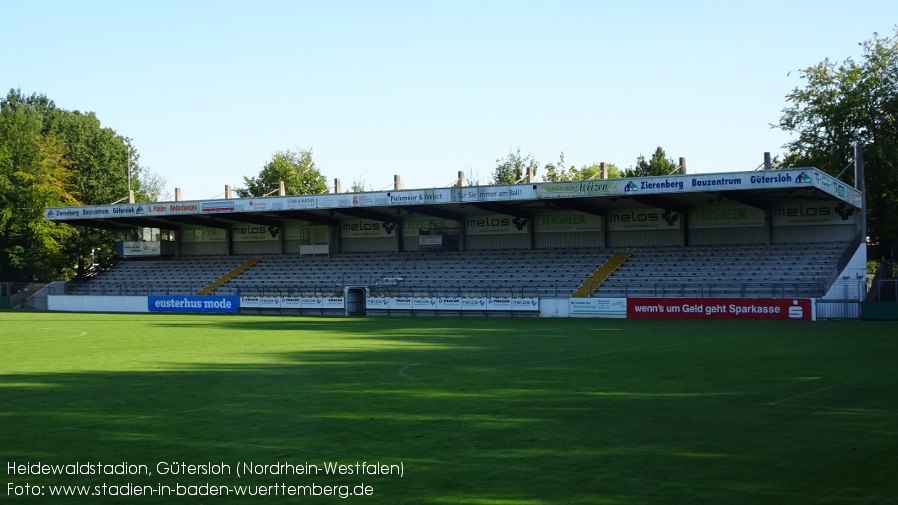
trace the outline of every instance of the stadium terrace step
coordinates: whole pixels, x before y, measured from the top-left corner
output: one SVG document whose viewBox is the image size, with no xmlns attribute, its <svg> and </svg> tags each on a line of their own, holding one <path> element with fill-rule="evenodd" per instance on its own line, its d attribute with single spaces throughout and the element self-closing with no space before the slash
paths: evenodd
<svg viewBox="0 0 898 505">
<path fill-rule="evenodd" d="M 603 282 L 629 258 L 632 253 L 628 252 L 615 253 L 605 264 L 600 267 L 591 275 L 573 292 L 572 297 L 577 298 L 584 298 L 589 297 L 592 291 Z"/>
<path fill-rule="evenodd" d="M 195 293 L 198 295 L 205 295 L 210 293 L 229 280 L 237 276 L 262 260 L 255 258 L 251 258 L 232 270 Z"/>
</svg>

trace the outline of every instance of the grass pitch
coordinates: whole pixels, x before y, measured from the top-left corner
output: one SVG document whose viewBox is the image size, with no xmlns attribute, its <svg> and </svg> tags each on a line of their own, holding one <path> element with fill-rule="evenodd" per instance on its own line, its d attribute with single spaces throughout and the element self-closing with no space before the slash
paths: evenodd
<svg viewBox="0 0 898 505">
<path fill-rule="evenodd" d="M 0 311 L 0 449 L 7 473 L 0 493 L 12 503 L 336 503 L 343 493 L 365 492 L 344 501 L 371 504 L 759 504 L 898 504 L 898 324 L 887 322 L 768 322 L 467 318 L 351 318 L 90 314 Z M 23 475 L 19 466 L 38 464 L 101 469 L 113 464 L 149 470 L 135 475 Z M 69 486 L 69 492 L 101 493 L 105 496 L 51 496 L 51 486 Z M 235 475 L 242 462 L 268 471 L 267 475 Z M 327 474 L 326 462 L 344 463 L 353 474 Z M 374 471 L 370 464 L 401 465 L 402 475 Z M 285 463 L 306 469 L 304 476 L 285 471 Z M 231 474 L 203 475 L 201 470 L 225 469 Z M 208 496 L 212 486 L 229 496 Z M 175 497 L 180 485 L 189 496 Z"/>
</svg>

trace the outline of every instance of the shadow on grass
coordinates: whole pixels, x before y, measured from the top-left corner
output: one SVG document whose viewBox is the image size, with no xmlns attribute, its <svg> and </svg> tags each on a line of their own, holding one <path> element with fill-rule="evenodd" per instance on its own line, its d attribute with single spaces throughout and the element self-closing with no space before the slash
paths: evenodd
<svg viewBox="0 0 898 505">
<path fill-rule="evenodd" d="M 239 478 L 235 475 L 69 476 L 8 476 L 7 481 L 43 485 L 160 484 L 371 485 L 376 492 L 359 503 L 472 504 L 595 503 L 808 503 L 881 502 L 893 497 L 898 489 L 888 478 L 898 469 L 891 458 L 896 446 L 895 411 L 829 413 L 820 408 L 804 409 L 797 403 L 771 408 L 763 380 L 771 365 L 746 369 L 744 361 L 779 359 L 759 346 L 750 348 L 756 355 L 678 346 L 679 333 L 659 341 L 651 335 L 626 335 L 605 340 L 590 332 L 595 323 L 575 323 L 565 335 L 546 335 L 551 325 L 537 320 L 510 330 L 508 321 L 443 319 L 397 320 L 358 319 L 334 324 L 327 320 L 199 319 L 189 325 L 231 332 L 287 332 L 344 335 L 357 331 L 359 335 L 340 349 L 269 352 L 258 342 L 246 352 L 264 359 L 253 363 L 171 363 L 165 370 L 150 372 L 41 373 L 0 375 L 0 442 L 7 462 L 145 464 L 155 473 L 157 462 L 225 463 L 235 470 L 238 462 L 307 464 L 373 462 L 403 465 L 405 475 L 271 475 Z M 185 503 L 261 503 L 265 497 L 182 498 Z M 24 503 L 86 503 L 84 498 L 63 499 L 46 497 L 21 498 Z M 139 503 L 169 503 L 172 497 L 140 497 Z M 184 327 L 184 323 L 149 321 L 160 328 Z M 368 340 L 402 345 L 357 346 Z M 305 501 L 328 503 L 337 499 L 320 497 Z"/>
</svg>

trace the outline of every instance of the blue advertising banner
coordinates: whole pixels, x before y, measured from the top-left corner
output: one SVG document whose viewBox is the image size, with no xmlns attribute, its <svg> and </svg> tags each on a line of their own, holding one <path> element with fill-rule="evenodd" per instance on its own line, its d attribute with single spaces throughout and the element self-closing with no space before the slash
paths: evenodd
<svg viewBox="0 0 898 505">
<path fill-rule="evenodd" d="M 239 309 L 240 303 L 238 296 L 201 296 L 168 295 L 164 296 L 148 296 L 148 310 L 151 312 L 182 312 L 205 313 L 237 313 Z"/>
</svg>

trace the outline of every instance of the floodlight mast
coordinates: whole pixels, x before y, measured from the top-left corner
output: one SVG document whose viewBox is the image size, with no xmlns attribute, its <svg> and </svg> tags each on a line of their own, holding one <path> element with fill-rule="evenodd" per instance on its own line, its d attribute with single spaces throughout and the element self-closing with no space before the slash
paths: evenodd
<svg viewBox="0 0 898 505">
<path fill-rule="evenodd" d="M 867 240 L 867 228 L 866 224 L 867 214 L 867 210 L 865 186 L 865 174 L 864 167 L 863 146 L 859 141 L 855 146 L 855 154 L 854 158 L 855 172 L 855 188 L 861 193 L 861 204 L 859 220 L 859 230 L 863 246 Z"/>
<path fill-rule="evenodd" d="M 126 171 L 127 173 L 127 188 L 129 192 L 131 189 L 131 173 L 130 169 L 131 151 L 130 146 L 128 146 L 127 149 Z"/>
</svg>

